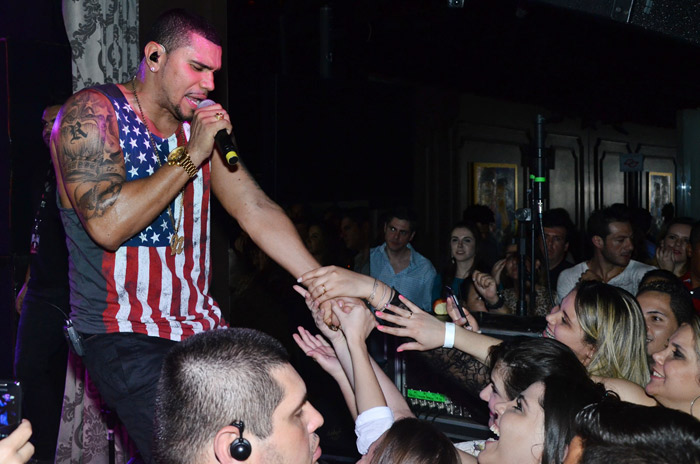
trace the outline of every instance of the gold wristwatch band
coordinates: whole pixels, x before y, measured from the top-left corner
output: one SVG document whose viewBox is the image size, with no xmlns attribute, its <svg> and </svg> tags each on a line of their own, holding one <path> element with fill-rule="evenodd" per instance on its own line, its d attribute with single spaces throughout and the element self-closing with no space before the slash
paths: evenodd
<svg viewBox="0 0 700 464">
<path fill-rule="evenodd" d="M 198 169 L 191 160 L 185 146 L 179 146 L 172 151 L 168 156 L 168 165 L 173 166 L 181 166 L 187 173 L 191 178 L 195 177 Z"/>
</svg>

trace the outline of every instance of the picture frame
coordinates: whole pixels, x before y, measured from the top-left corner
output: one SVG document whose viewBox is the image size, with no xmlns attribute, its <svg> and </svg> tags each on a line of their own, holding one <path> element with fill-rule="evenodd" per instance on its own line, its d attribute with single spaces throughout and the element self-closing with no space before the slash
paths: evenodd
<svg viewBox="0 0 700 464">
<path fill-rule="evenodd" d="M 654 223 L 658 229 L 663 223 L 662 209 L 666 204 L 671 203 L 675 204 L 675 188 L 673 180 L 673 173 L 663 172 L 649 172 L 647 189 L 648 193 L 648 209 L 652 216 Z"/>
<path fill-rule="evenodd" d="M 473 175 L 474 203 L 489 206 L 494 213 L 496 221 L 496 229 L 502 231 L 514 230 L 515 224 L 515 211 L 518 206 L 518 165 L 503 163 L 482 163 L 478 162 L 473 164 Z"/>
</svg>

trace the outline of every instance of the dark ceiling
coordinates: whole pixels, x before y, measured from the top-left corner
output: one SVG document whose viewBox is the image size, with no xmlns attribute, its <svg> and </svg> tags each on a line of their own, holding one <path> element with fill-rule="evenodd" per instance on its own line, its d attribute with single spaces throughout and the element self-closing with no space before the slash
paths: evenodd
<svg viewBox="0 0 700 464">
<path fill-rule="evenodd" d="M 559 115 L 615 124 L 628 121 L 674 128 L 678 109 L 700 107 L 700 47 L 695 41 L 681 39 L 673 17 L 658 22 L 676 33 L 618 21 L 602 16 L 535 1 L 493 0 L 465 0 L 463 8 L 449 8 L 446 0 L 365 0 L 328 2 L 310 1 L 283 2 L 248 0 L 229 4 L 229 52 L 233 63 L 243 63 L 234 73 L 254 79 L 269 73 L 317 77 L 319 73 L 320 11 L 325 4 L 331 8 L 330 40 L 333 57 L 332 78 L 389 81 L 404 85 L 422 85 L 540 105 Z M 672 8 L 677 16 L 687 19 L 689 15 Z"/>
</svg>

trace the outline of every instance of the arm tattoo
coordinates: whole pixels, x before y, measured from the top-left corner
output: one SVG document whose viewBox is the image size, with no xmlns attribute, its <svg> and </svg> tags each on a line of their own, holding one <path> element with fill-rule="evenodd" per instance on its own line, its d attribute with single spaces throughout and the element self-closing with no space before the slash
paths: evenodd
<svg viewBox="0 0 700 464">
<path fill-rule="evenodd" d="M 87 91 L 75 95 L 64 108 L 60 128 L 60 142 L 58 146 L 58 156 L 67 189 L 73 196 L 75 205 L 85 220 L 103 216 L 106 212 L 117 200 L 126 177 L 123 157 L 119 143 L 118 126 L 112 106 L 106 99 L 95 92 Z"/>
</svg>

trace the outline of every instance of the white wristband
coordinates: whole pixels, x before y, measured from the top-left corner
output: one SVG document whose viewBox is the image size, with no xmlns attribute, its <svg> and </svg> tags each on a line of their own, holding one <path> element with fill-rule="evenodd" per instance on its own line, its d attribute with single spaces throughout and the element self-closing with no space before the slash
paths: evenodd
<svg viewBox="0 0 700 464">
<path fill-rule="evenodd" d="M 448 322 L 445 325 L 445 334 L 443 348 L 453 348 L 455 339 L 455 335 L 456 327 L 454 323 Z"/>
</svg>

